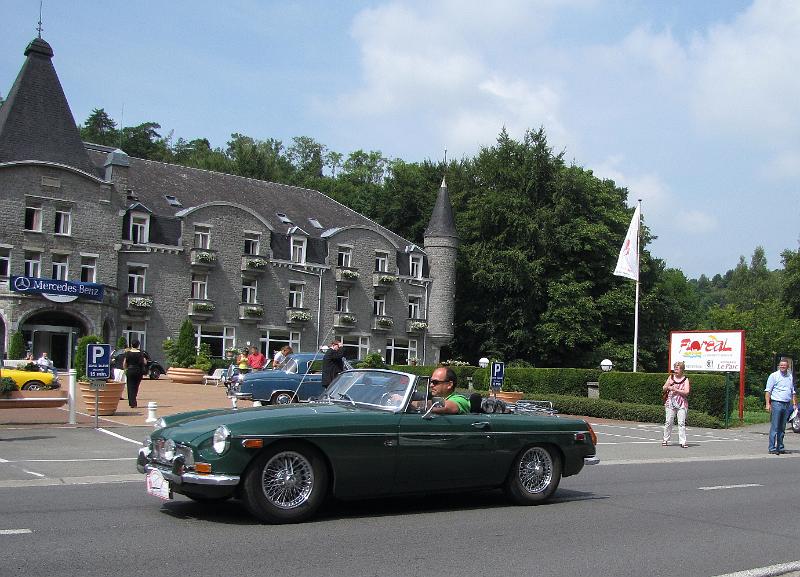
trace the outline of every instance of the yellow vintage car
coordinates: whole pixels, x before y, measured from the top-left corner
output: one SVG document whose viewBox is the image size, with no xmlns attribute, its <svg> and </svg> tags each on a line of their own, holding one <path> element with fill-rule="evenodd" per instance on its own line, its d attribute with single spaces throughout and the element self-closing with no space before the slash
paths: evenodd
<svg viewBox="0 0 800 577">
<path fill-rule="evenodd" d="M 0 378 L 11 378 L 21 390 L 38 390 L 55 389 L 60 388 L 59 380 L 50 372 L 45 372 L 37 370 L 27 370 L 11 369 L 3 367 L 0 370 Z"/>
</svg>

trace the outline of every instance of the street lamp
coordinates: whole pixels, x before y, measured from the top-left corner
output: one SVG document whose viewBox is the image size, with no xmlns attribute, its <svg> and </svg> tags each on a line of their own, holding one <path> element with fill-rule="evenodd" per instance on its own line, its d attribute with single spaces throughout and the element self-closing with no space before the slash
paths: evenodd
<svg viewBox="0 0 800 577">
<path fill-rule="evenodd" d="M 600 368 L 605 372 L 611 371 L 613 367 L 613 365 L 612 361 L 608 359 L 603 359 L 600 364 Z"/>
<path fill-rule="evenodd" d="M 487 368 L 489 364 L 489 359 L 485 357 L 482 357 L 479 361 L 478 363 L 480 368 Z"/>
</svg>

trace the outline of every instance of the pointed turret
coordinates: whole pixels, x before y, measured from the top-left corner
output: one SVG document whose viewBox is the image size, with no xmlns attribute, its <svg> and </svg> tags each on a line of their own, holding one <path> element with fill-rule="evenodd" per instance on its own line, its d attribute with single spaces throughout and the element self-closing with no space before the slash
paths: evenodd
<svg viewBox="0 0 800 577">
<path fill-rule="evenodd" d="M 432 279 L 428 315 L 428 328 L 431 339 L 436 349 L 436 358 L 440 349 L 451 341 L 454 335 L 454 304 L 456 285 L 456 262 L 458 246 L 458 238 L 455 226 L 453 211 L 445 179 L 443 178 L 429 223 L 424 234 L 424 246 L 427 254 L 430 273 Z"/>
<path fill-rule="evenodd" d="M 52 62 L 53 50 L 47 42 L 39 37 L 30 42 L 24 53 L 27 58 L 6 100 L 0 108 L 0 163 L 15 161 L 41 161 L 63 164 L 97 176 L 98 171 L 89 158 Z"/>
</svg>

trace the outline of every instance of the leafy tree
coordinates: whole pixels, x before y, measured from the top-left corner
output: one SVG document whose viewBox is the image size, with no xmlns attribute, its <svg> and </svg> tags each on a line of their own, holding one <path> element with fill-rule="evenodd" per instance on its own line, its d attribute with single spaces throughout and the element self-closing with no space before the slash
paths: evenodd
<svg viewBox="0 0 800 577">
<path fill-rule="evenodd" d="M 782 297 L 784 302 L 788 305 L 793 318 L 800 318 L 800 251 L 794 251 L 786 249 L 782 254 L 782 258 L 784 267 L 782 282 Z"/>
<path fill-rule="evenodd" d="M 80 129 L 81 137 L 83 141 L 108 146 L 117 146 L 120 144 L 119 139 L 119 133 L 116 124 L 103 108 L 95 108 Z"/>
<path fill-rule="evenodd" d="M 13 359 L 24 359 L 26 355 L 26 348 L 24 336 L 21 331 L 18 330 L 11 333 L 9 341 L 8 358 Z"/>
<path fill-rule="evenodd" d="M 164 347 L 164 349 L 171 366 L 181 368 L 187 368 L 194 364 L 197 360 L 197 351 L 195 347 L 194 327 L 190 319 L 186 319 L 181 325 L 177 341 L 169 345 Z"/>
<path fill-rule="evenodd" d="M 134 127 L 126 127 L 121 130 L 121 147 L 128 155 L 139 158 L 154 160 L 165 161 L 170 159 L 170 155 L 166 141 L 161 136 L 157 131 L 162 127 L 157 122 L 146 122 Z"/>
<path fill-rule="evenodd" d="M 120 336 L 117 341 L 116 344 L 116 348 L 119 349 L 123 349 L 127 348 L 127 344 L 126 340 L 124 336 Z"/>
<path fill-rule="evenodd" d="M 87 335 L 78 339 L 75 357 L 75 362 L 74 366 L 76 371 L 77 381 L 86 380 L 86 351 L 88 345 L 102 342 L 99 336 L 95 335 Z"/>
</svg>

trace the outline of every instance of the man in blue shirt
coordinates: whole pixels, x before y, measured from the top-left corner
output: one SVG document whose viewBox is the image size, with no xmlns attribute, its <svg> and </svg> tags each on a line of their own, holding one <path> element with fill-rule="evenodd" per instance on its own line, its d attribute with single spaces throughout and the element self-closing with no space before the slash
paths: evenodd
<svg viewBox="0 0 800 577">
<path fill-rule="evenodd" d="M 766 408 L 771 414 L 771 424 L 769 436 L 769 453 L 777 455 L 785 453 L 784 446 L 784 432 L 792 406 L 797 407 L 796 393 L 792 374 L 788 369 L 788 359 L 782 358 L 779 363 L 779 370 L 771 374 L 768 378 L 765 390 Z"/>
</svg>

